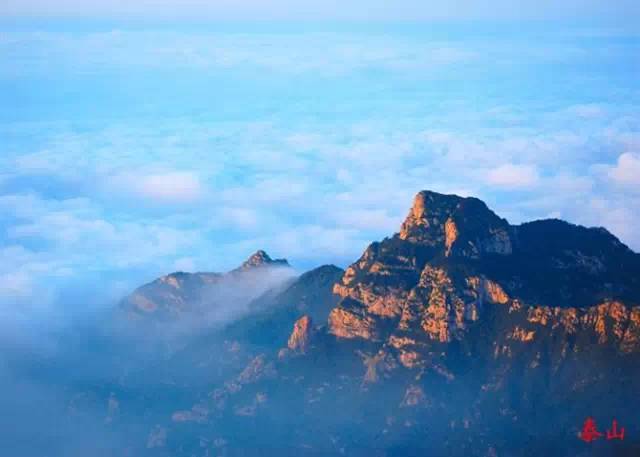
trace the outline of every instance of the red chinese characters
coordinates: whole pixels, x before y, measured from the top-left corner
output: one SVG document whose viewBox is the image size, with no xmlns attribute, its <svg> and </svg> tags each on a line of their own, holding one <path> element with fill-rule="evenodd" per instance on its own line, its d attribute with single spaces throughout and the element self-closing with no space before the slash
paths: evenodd
<svg viewBox="0 0 640 457">
<path fill-rule="evenodd" d="M 614 418 L 613 422 L 612 429 L 606 431 L 607 440 L 618 439 L 623 440 L 624 438 L 625 429 L 622 427 L 619 432 L 617 429 L 618 424 L 616 420 Z"/>
<path fill-rule="evenodd" d="M 598 432 L 596 424 L 593 418 L 589 417 L 586 420 L 580 433 L 580 439 L 588 443 L 594 441 L 600 437 L 603 433 Z"/>
<path fill-rule="evenodd" d="M 590 443 L 604 435 L 597 430 L 597 426 L 594 419 L 592 417 L 588 417 L 585 422 L 579 436 L 584 442 Z M 624 439 L 625 430 L 622 426 L 618 431 L 618 425 L 617 420 L 613 419 L 612 428 L 606 431 L 606 436 L 607 440 L 619 439 L 622 440 Z"/>
</svg>

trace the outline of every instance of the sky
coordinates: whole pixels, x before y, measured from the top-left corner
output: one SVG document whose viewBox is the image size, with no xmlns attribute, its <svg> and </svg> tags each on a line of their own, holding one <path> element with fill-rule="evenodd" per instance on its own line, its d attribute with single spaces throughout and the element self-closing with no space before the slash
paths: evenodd
<svg viewBox="0 0 640 457">
<path fill-rule="evenodd" d="M 552 216 L 588 226 L 604 226 L 636 251 L 640 250 L 640 34 L 628 26 L 639 14 L 632 2 L 579 2 L 541 2 L 525 2 L 517 12 L 505 2 L 468 2 L 457 11 L 429 9 L 427 3 L 401 1 L 391 15 L 385 2 L 355 2 L 339 8 L 336 2 L 217 2 L 206 8 L 198 1 L 186 1 L 180 11 L 187 16 L 214 17 L 212 21 L 167 21 L 177 8 L 173 2 L 55 2 L 8 0 L 0 6 L 0 296 L 1 314 L 75 304 L 113 303 L 137 285 L 172 271 L 223 271 L 235 267 L 258 248 L 287 259 L 300 271 L 329 262 L 343 267 L 356 260 L 368 244 L 397 232 L 416 192 L 426 189 L 480 198 L 512 224 Z M 266 10 L 286 22 L 264 20 Z M 411 16 L 414 22 L 383 22 L 384 17 L 401 20 Z"/>
<path fill-rule="evenodd" d="M 640 15 L 640 6 L 635 0 L 522 0 L 515 2 L 511 0 L 459 0 L 455 2 L 445 2 L 430 0 L 399 0 L 392 2 L 385 0 L 351 0 L 347 2 L 334 0 L 166 0 L 94 0 L 90 2 L 83 0 L 4 0 L 0 10 L 0 14 L 9 17 L 23 17 L 50 18 L 54 17 L 111 18 L 163 19 L 260 21 L 271 20 L 312 21 L 322 20 L 383 21 L 397 20 L 406 21 L 445 20 L 449 21 L 474 20 L 605 20 L 624 21 L 630 25 L 636 23 Z"/>
</svg>

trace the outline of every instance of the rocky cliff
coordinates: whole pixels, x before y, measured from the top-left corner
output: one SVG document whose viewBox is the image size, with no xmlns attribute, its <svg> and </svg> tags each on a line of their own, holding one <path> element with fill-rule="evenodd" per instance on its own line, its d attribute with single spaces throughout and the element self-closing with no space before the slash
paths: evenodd
<svg viewBox="0 0 640 457">
<path fill-rule="evenodd" d="M 480 200 L 424 191 L 418 194 L 411 209 L 398 234 L 381 242 L 370 245 L 360 259 L 348 268 L 333 291 L 343 299 L 329 317 L 329 331 L 338 337 L 383 340 L 409 332 L 420 338 L 444 342 L 464 338 L 466 329 L 479 319 L 485 307 L 500 305 L 522 321 L 523 328 L 532 323 L 560 325 L 568 333 L 589 329 L 596 332 L 600 341 L 614 339 L 621 350 L 632 350 L 640 295 L 640 258 L 604 229 L 590 229 L 555 220 L 544 220 L 513 227 L 497 216 Z M 616 321 L 614 334 L 605 323 L 610 320 Z"/>
</svg>

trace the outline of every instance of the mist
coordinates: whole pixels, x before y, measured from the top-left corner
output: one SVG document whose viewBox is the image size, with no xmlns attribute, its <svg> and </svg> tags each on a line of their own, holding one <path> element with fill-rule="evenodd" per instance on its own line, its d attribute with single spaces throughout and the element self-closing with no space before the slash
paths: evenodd
<svg viewBox="0 0 640 457">
<path fill-rule="evenodd" d="M 72 457 L 121 455 L 131 442 L 139 443 L 141 434 L 146 438 L 153 425 L 148 413 L 136 409 L 155 394 L 170 407 L 175 407 L 170 398 L 177 390 L 165 385 L 162 373 L 172 370 L 176 362 L 171 358 L 177 353 L 202 338 L 206 338 L 206 350 L 214 354 L 224 346 L 225 341 L 217 336 L 226 326 L 255 312 L 264 311 L 259 298 L 268 293 L 275 294 L 296 278 L 296 272 L 291 268 L 266 267 L 227 273 L 217 282 L 199 290 L 190 310 L 174 320 L 163 321 L 151 316 L 132 318 L 119 300 L 103 297 L 98 299 L 95 293 L 87 297 L 83 307 L 82 293 L 67 294 L 68 306 L 63 302 L 42 307 L 39 313 L 18 308 L 11 314 L 11 308 L 4 308 L 0 337 L 0 389 L 3 407 L 1 449 L 13 457 L 31 457 L 56 456 Z M 191 385 L 208 385 L 216 378 L 194 369 L 189 375 Z M 99 285 L 87 283 L 77 291 L 99 290 Z M 120 403 L 124 399 L 131 402 L 127 413 L 121 414 Z M 230 375 L 224 365 L 216 376 L 220 378 Z M 185 361 L 187 366 L 198 361 Z M 196 381 L 193 376 L 204 376 Z"/>
</svg>

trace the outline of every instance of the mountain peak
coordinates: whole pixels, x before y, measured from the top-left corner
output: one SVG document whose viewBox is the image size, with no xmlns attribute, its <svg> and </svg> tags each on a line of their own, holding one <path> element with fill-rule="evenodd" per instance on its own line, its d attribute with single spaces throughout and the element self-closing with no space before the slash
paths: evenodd
<svg viewBox="0 0 640 457">
<path fill-rule="evenodd" d="M 420 192 L 415 196 L 412 208 L 402 225 L 399 236 L 401 239 L 434 247 L 443 247 L 447 256 L 457 253 L 467 256 L 476 257 L 483 253 L 492 253 L 509 254 L 511 250 L 511 242 L 508 223 L 489 209 L 485 203 L 477 198 L 443 194 L 425 190 Z"/>
<path fill-rule="evenodd" d="M 414 198 L 413 204 L 411 212 L 414 217 L 422 217 L 425 213 L 435 209 L 453 208 L 465 198 L 454 194 L 444 194 L 428 190 L 424 190 L 419 192 L 418 192 Z"/>
<path fill-rule="evenodd" d="M 273 259 L 263 250 L 258 250 L 253 254 L 241 265 L 240 269 L 248 269 L 257 267 L 268 266 L 289 266 L 287 259 Z"/>
<path fill-rule="evenodd" d="M 407 217 L 402 225 L 400 233 L 400 237 L 405 240 L 414 241 L 426 241 L 424 238 L 425 232 L 429 232 L 436 239 L 440 238 L 443 233 L 443 225 L 450 215 L 463 200 L 463 198 L 456 195 L 448 195 L 425 190 L 418 193 L 414 198 L 413 204 Z"/>
</svg>

